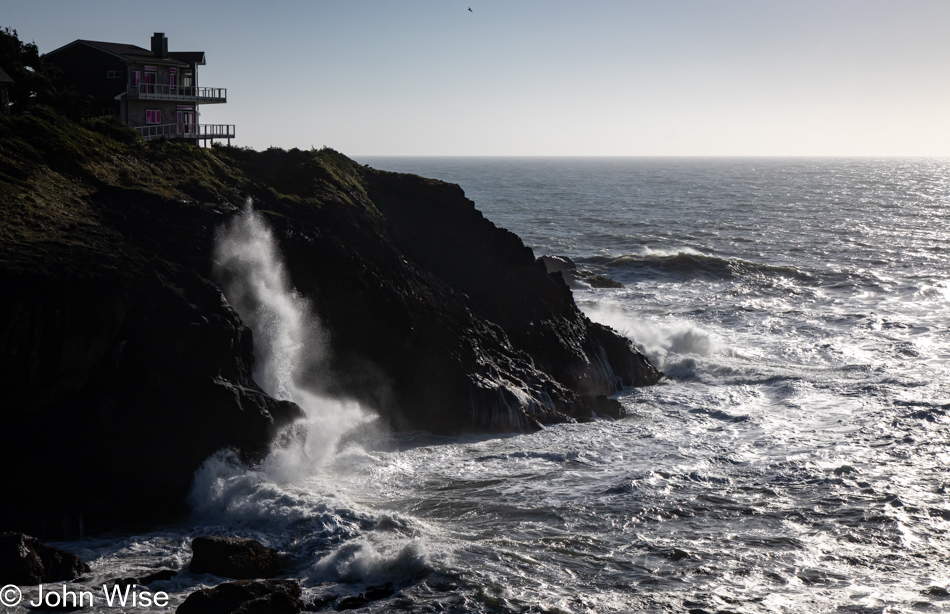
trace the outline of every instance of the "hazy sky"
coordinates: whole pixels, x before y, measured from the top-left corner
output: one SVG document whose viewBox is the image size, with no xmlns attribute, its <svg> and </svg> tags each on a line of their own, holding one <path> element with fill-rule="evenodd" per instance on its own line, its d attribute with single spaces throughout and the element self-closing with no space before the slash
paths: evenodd
<svg viewBox="0 0 950 614">
<path fill-rule="evenodd" d="M 786 0 L 675 1 L 437 0 L 176 1 L 153 2 L 107 1 L 0 0 L 0 25 L 13 27 L 45 53 L 78 38 L 137 44 L 147 48 L 152 31 L 165 31 L 171 50 L 204 50 L 209 63 L 198 71 L 201 85 L 228 88 L 228 104 L 203 106 L 202 123 L 237 123 L 237 144 L 256 148 L 330 146 L 352 155 L 950 155 L 950 0 Z"/>
</svg>

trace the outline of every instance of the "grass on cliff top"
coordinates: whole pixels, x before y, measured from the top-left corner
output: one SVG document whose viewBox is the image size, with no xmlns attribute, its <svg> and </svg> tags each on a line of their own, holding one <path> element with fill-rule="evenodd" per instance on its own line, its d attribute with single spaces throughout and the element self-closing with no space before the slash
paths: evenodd
<svg viewBox="0 0 950 614">
<path fill-rule="evenodd" d="M 219 159 L 241 172 L 246 180 L 246 186 L 263 198 L 269 197 L 286 202 L 307 202 L 318 205 L 326 201 L 336 201 L 354 205 L 368 205 L 368 200 L 363 179 L 363 168 L 340 153 L 328 148 L 310 150 L 270 148 L 259 152 L 251 149 L 215 146 L 213 150 Z"/>
<path fill-rule="evenodd" d="M 269 149 L 261 152 L 235 147 L 200 148 L 180 141 L 143 141 L 134 130 L 112 119 L 100 118 L 76 122 L 38 105 L 30 113 L 0 118 L 0 255 L 0 260 L 9 262 L 12 251 L 52 244 L 71 245 L 101 225 L 91 204 L 98 190 L 110 186 L 157 195 L 168 200 L 188 201 L 216 206 L 223 201 L 240 207 L 246 194 L 254 196 L 265 209 L 272 202 L 290 206 L 319 206 L 329 201 L 374 210 L 365 192 L 363 167 L 334 150 Z"/>
<path fill-rule="evenodd" d="M 225 181 L 233 178 L 214 158 L 187 144 L 161 141 L 146 143 L 131 129 L 113 120 L 102 118 L 74 122 L 44 107 L 36 107 L 28 114 L 0 118 L 0 195 L 8 205 L 8 198 L 36 186 L 36 178 L 51 172 L 60 175 L 65 180 L 92 190 L 101 185 L 140 188 L 172 198 L 181 196 L 180 182 L 185 178 Z"/>
<path fill-rule="evenodd" d="M 114 119 L 98 118 L 74 122 L 41 105 L 27 114 L 0 118 L 0 197 L 29 186 L 38 169 L 46 169 L 93 186 L 102 184 L 144 189 L 172 198 L 188 198 L 195 187 L 233 195 L 235 189 L 264 194 L 300 202 L 334 198 L 355 204 L 366 197 L 362 167 L 342 154 L 328 148 L 307 150 L 270 148 L 260 152 L 245 148 L 218 146 L 202 148 L 177 140 L 142 141 L 135 131 Z"/>
</svg>

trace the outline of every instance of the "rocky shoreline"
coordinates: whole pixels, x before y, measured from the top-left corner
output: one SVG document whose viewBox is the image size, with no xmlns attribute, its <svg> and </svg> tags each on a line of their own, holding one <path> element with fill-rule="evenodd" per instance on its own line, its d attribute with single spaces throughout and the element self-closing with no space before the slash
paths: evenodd
<svg viewBox="0 0 950 614">
<path fill-rule="evenodd" d="M 364 168 L 335 151 L 200 149 L 173 143 L 144 143 L 102 119 L 80 125 L 39 107 L 32 115 L 0 119 L 0 197 L 5 214 L 0 222 L 0 378 L 6 398 L 0 418 L 0 457 L 14 472 L 6 487 L 16 497 L 0 511 L 0 528 L 65 538 L 130 525 L 147 526 L 181 517 L 194 472 L 216 449 L 231 448 L 248 464 L 262 459 L 275 435 L 301 415 L 295 404 L 270 398 L 252 379 L 253 335 L 224 296 L 214 273 L 213 249 L 216 230 L 251 198 L 276 235 L 293 287 L 310 302 L 328 331 L 333 384 L 321 392 L 358 400 L 393 427 L 446 433 L 526 431 L 551 423 L 623 415 L 622 406 L 607 397 L 625 386 L 654 384 L 661 375 L 627 340 L 582 315 L 560 273 L 551 274 L 517 236 L 488 222 L 455 184 Z"/>
<path fill-rule="evenodd" d="M 296 614 L 303 611 L 350 610 L 394 595 L 399 587 L 390 584 L 367 587 L 359 594 L 346 596 L 331 592 L 304 599 L 299 580 L 285 577 L 288 572 L 279 563 L 280 553 L 252 539 L 239 537 L 199 536 L 191 541 L 192 557 L 187 567 L 180 569 L 162 569 L 141 577 L 120 577 L 108 579 L 95 586 L 89 565 L 74 554 L 42 543 L 32 536 L 14 532 L 2 532 L 0 536 L 0 583 L 6 592 L 14 585 L 18 592 L 3 595 L 3 604 L 9 606 L 18 597 L 34 611 L 81 611 L 98 603 L 126 607 L 134 601 L 140 605 L 165 607 L 172 603 L 169 594 L 161 589 L 183 572 L 201 578 L 202 583 L 221 582 L 209 588 L 200 588 L 187 595 L 174 610 L 181 614 L 249 614 L 253 612 L 272 614 Z M 37 594 L 24 595 L 22 588 L 37 587 Z"/>
</svg>

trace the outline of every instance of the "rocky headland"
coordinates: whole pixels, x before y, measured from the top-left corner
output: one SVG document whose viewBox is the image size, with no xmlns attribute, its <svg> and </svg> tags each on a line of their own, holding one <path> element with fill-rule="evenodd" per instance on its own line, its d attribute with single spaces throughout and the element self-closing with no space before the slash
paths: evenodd
<svg viewBox="0 0 950 614">
<path fill-rule="evenodd" d="M 77 123 L 39 106 L 29 114 L 0 118 L 0 379 L 5 398 L 0 413 L 0 458 L 7 468 L 0 528 L 57 536 L 166 521 L 183 512 L 194 471 L 217 449 L 232 448 L 249 464 L 263 457 L 276 433 L 301 415 L 297 405 L 269 397 L 251 378 L 254 357 L 252 333 L 225 298 L 213 262 L 216 231 L 251 199 L 274 231 L 293 287 L 309 301 L 327 330 L 331 379 L 313 371 L 312 379 L 332 382 L 324 392 L 356 399 L 397 429 L 424 429 L 442 433 L 526 431 L 550 423 L 623 415 L 621 404 L 606 397 L 626 386 L 654 384 L 661 375 L 626 339 L 580 313 L 562 274 L 550 273 L 518 237 L 486 220 L 457 185 L 363 167 L 334 150 L 202 149 L 174 142 L 143 142 L 125 127 L 100 119 Z"/>
</svg>

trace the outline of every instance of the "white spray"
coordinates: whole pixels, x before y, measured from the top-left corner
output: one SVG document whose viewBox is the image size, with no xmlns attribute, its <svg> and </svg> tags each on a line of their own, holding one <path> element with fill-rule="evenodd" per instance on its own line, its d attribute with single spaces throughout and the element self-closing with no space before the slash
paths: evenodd
<svg viewBox="0 0 950 614">
<path fill-rule="evenodd" d="M 311 316 L 309 303 L 290 287 L 273 235 L 259 214 L 254 211 L 248 201 L 245 211 L 219 230 L 215 248 L 215 276 L 222 281 L 226 297 L 253 332 L 255 358 L 254 378 L 263 389 L 276 398 L 298 402 L 299 389 L 295 382 L 296 369 L 304 361 L 322 362 L 325 357 L 323 342 L 324 336 L 318 322 Z"/>
<path fill-rule="evenodd" d="M 248 201 L 244 211 L 219 230 L 215 248 L 215 275 L 220 280 L 227 299 L 253 332 L 255 360 L 254 379 L 272 397 L 296 402 L 306 413 L 306 433 L 303 438 L 271 454 L 260 469 L 268 479 L 283 483 L 299 481 L 313 475 L 331 457 L 343 435 L 371 418 L 356 402 L 330 398 L 320 393 L 326 386 L 326 358 L 325 335 L 308 301 L 298 294 L 290 284 L 272 231 Z M 199 475 L 196 484 L 212 476 Z M 207 466 L 203 471 L 213 471 Z"/>
<path fill-rule="evenodd" d="M 296 402 L 306 413 L 306 437 L 271 453 L 259 468 L 249 469 L 224 452 L 211 457 L 196 474 L 190 501 L 198 519 L 222 524 L 232 531 L 235 522 L 253 530 L 264 528 L 269 535 L 295 535 L 305 525 L 307 534 L 327 534 L 346 539 L 339 548 L 316 559 L 309 573 L 315 580 L 354 583 L 407 582 L 428 569 L 427 549 L 419 538 L 389 531 L 359 536 L 358 517 L 372 517 L 348 500 L 345 480 L 335 480 L 344 470 L 361 470 L 363 460 L 371 457 L 353 445 L 337 452 L 339 442 L 347 432 L 371 419 L 355 402 L 329 398 L 319 392 L 326 389 L 326 381 L 312 381 L 314 373 L 327 374 L 325 336 L 308 302 L 291 287 L 271 230 L 248 202 L 246 210 L 218 231 L 215 250 L 216 276 L 221 281 L 225 296 L 254 334 L 255 380 L 271 396 Z"/>
</svg>

